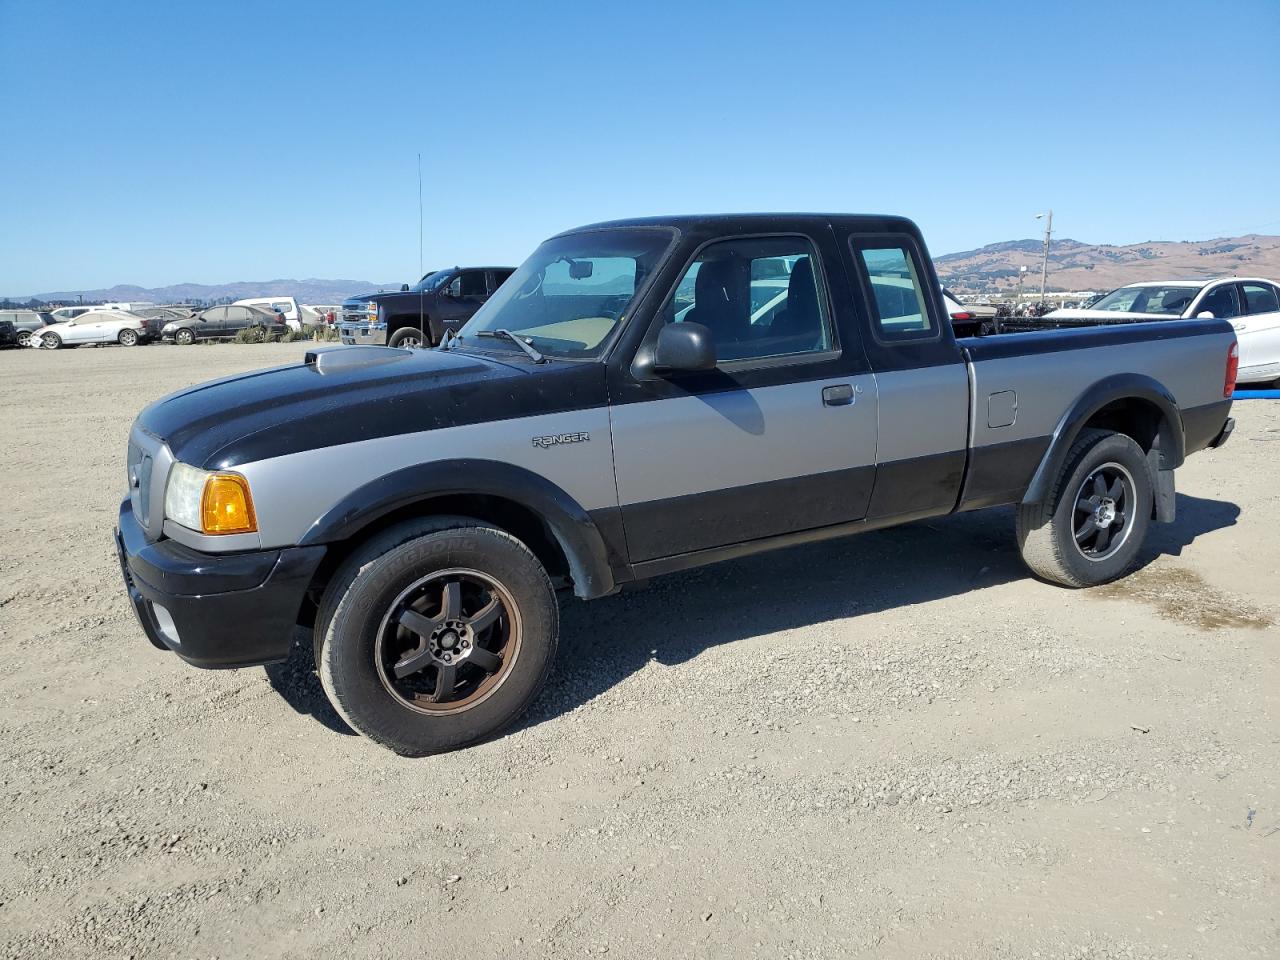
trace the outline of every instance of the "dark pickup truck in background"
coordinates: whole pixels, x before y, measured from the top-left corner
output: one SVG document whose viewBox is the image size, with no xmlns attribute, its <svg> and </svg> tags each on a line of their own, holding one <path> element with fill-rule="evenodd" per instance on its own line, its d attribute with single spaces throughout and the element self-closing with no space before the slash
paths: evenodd
<svg viewBox="0 0 1280 960">
<path fill-rule="evenodd" d="M 1228 440 L 1237 340 L 1225 319 L 1143 323 L 957 339 L 918 227 L 899 217 L 778 214 L 644 219 L 581 227 L 546 240 L 446 347 L 429 350 L 336 347 L 312 352 L 300 363 L 195 386 L 146 407 L 131 431 L 116 541 L 130 598 L 149 640 L 200 667 L 237 667 L 287 658 L 297 624 L 312 626 L 319 677 L 333 706 L 354 729 L 399 752 L 417 755 L 455 748 L 490 736 L 522 713 L 548 677 L 558 639 L 557 588 L 592 600 L 644 579 L 757 552 L 995 505 L 1013 505 L 1017 544 L 1030 570 L 1050 582 L 1076 587 L 1106 583 L 1132 570 L 1151 523 L 1174 518 L 1174 472 L 1190 454 Z M 857 594 L 860 570 L 847 570 L 848 592 Z M 333 416 L 353 404 L 360 416 Z"/>
<path fill-rule="evenodd" d="M 460 328 L 514 271 L 512 267 L 455 268 L 429 272 L 411 289 L 406 283 L 399 292 L 384 292 L 348 298 L 344 301 L 338 329 L 341 342 L 348 345 L 367 344 L 405 347 L 438 345 L 443 342 L 446 332 Z"/>
</svg>

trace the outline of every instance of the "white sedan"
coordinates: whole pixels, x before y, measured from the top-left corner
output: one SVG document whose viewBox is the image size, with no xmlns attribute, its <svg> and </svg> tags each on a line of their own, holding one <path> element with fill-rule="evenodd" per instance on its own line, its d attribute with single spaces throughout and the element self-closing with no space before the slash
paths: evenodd
<svg viewBox="0 0 1280 960">
<path fill-rule="evenodd" d="M 123 311 L 102 309 L 87 312 L 67 321 L 46 326 L 34 332 L 29 342 L 32 347 L 49 349 L 86 344 L 118 343 L 124 346 L 134 346 L 145 341 L 148 331 L 146 319 Z"/>
<path fill-rule="evenodd" d="M 1087 309 L 1059 309 L 1044 315 L 1047 320 L 1117 320 L 1228 319 L 1235 328 L 1239 345 L 1238 383 L 1260 383 L 1280 379 L 1280 285 L 1263 278 L 1231 278 L 1207 280 L 1135 283 L 1112 291 Z"/>
</svg>

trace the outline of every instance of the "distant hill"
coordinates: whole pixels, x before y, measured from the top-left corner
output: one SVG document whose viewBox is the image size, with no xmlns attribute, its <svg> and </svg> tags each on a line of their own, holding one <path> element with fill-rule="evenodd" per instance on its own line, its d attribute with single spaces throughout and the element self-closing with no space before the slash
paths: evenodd
<svg viewBox="0 0 1280 960">
<path fill-rule="evenodd" d="M 1070 239 L 1054 239 L 1049 260 L 1049 290 L 1106 290 L 1139 280 L 1208 278 L 1217 276 L 1254 275 L 1280 280 L 1280 236 L 1252 235 L 1191 242 L 1152 241 L 1124 246 L 1086 243 Z M 87 302 L 144 300 L 158 303 L 241 299 L 250 297 L 292 295 L 307 303 L 336 303 L 349 296 L 399 289 L 399 283 L 376 284 L 370 281 L 314 279 L 283 279 L 212 284 L 185 283 L 153 288 L 122 284 L 104 289 L 67 290 L 7 297 L 12 301 L 75 302 L 81 295 Z M 1020 265 L 1028 266 L 1024 290 L 1038 290 L 1042 248 L 1040 239 L 1024 239 L 990 244 L 978 249 L 943 255 L 934 260 L 944 284 L 960 293 L 1002 293 L 1014 290 Z"/>
<path fill-rule="evenodd" d="M 75 302 L 81 295 L 85 301 L 148 301 L 156 303 L 203 302 L 225 299 L 241 299 L 255 297 L 292 295 L 304 303 L 337 303 L 349 296 L 371 293 L 381 290 L 399 290 L 400 283 L 377 284 L 368 281 L 335 279 L 276 279 L 264 281 L 242 281 L 220 284 L 183 283 L 154 288 L 123 284 L 107 288 L 59 291 L 8 297 L 11 301 L 26 302 L 33 298 L 44 302 Z"/>
<path fill-rule="evenodd" d="M 1221 276 L 1262 276 L 1280 280 L 1280 237 L 1251 234 L 1239 237 L 1187 242 L 1154 241 L 1124 246 L 1089 244 L 1069 239 L 1053 240 L 1049 258 L 1049 290 L 1091 290 L 1101 292 L 1136 281 L 1160 279 L 1194 279 Z M 1016 287 L 1019 266 L 1026 265 L 1028 269 L 1023 289 L 1039 289 L 1042 242 L 1036 238 L 991 244 L 975 250 L 949 254 L 935 258 L 935 264 L 944 284 L 958 292 L 1007 292 Z"/>
</svg>

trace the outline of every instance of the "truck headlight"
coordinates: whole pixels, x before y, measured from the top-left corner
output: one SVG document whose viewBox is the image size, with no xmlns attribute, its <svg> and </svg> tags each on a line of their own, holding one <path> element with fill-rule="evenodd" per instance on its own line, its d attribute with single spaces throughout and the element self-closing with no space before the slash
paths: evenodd
<svg viewBox="0 0 1280 960">
<path fill-rule="evenodd" d="M 371 302 L 366 306 L 367 313 L 371 318 L 376 319 L 378 312 L 378 304 Z"/>
<path fill-rule="evenodd" d="M 174 464 L 168 478 L 165 495 L 165 516 L 189 529 L 213 535 L 257 532 L 256 516 L 247 478 L 235 473 L 205 471 L 180 462 Z"/>
</svg>

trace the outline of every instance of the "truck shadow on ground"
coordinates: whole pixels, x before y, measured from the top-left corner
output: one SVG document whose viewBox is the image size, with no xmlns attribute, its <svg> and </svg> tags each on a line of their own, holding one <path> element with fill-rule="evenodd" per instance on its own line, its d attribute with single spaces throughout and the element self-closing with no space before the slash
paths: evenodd
<svg viewBox="0 0 1280 960">
<path fill-rule="evenodd" d="M 666 665 L 680 664 L 715 646 L 762 635 L 941 599 L 1031 577 L 1017 553 L 1012 507 L 1001 507 L 919 522 L 822 543 L 791 548 L 655 579 L 646 587 L 587 604 L 570 600 L 561 604 L 561 638 L 556 664 L 546 688 L 516 728 L 538 726 L 591 700 L 654 660 Z M 1236 524 L 1241 509 L 1233 503 L 1178 494 L 1176 522 L 1152 525 L 1139 564 L 1144 567 L 1162 555 L 1178 556 L 1201 535 Z M 265 668 L 272 686 L 298 713 L 308 714 L 333 732 L 353 733 L 329 705 L 315 673 L 309 633 L 300 630 L 290 661 Z"/>
</svg>

